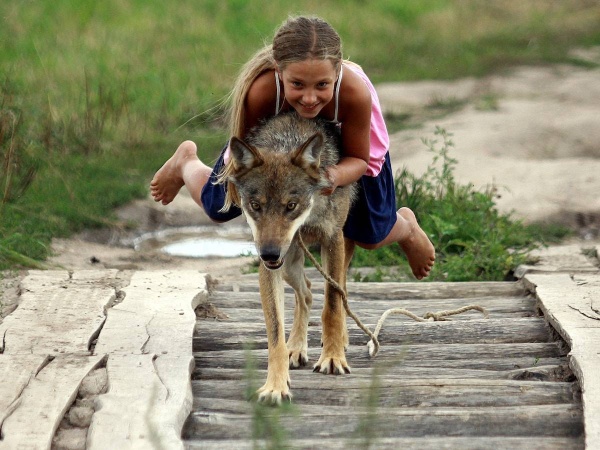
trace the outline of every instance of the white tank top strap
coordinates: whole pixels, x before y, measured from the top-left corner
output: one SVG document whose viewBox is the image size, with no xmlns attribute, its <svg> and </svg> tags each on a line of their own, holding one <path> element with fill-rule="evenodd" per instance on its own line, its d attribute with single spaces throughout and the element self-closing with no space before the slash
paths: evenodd
<svg viewBox="0 0 600 450">
<path fill-rule="evenodd" d="M 335 123 L 339 123 L 338 119 L 339 103 L 339 95 L 343 72 L 343 63 L 340 67 L 340 72 L 335 89 L 335 110 L 333 122 Z"/>
</svg>

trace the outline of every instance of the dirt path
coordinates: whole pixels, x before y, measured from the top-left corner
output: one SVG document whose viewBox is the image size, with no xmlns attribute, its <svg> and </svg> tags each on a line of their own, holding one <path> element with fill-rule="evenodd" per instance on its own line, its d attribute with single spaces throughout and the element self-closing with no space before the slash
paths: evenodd
<svg viewBox="0 0 600 450">
<path fill-rule="evenodd" d="M 569 66 L 517 68 L 505 74 L 478 79 L 466 79 L 450 82 L 426 82 L 382 84 L 378 89 L 384 109 L 401 114 L 411 114 L 418 127 L 394 133 L 391 137 L 391 152 L 394 168 L 399 169 L 404 165 L 417 174 L 422 172 L 431 161 L 432 156 L 422 142 L 421 138 L 432 138 L 436 124 L 453 134 L 455 148 L 451 154 L 459 161 L 455 174 L 459 182 L 470 182 L 479 187 L 497 185 L 499 194 L 498 205 L 502 211 L 514 211 L 516 216 L 527 221 L 544 221 L 567 224 L 577 228 L 588 238 L 597 237 L 600 226 L 600 69 L 587 69 Z M 53 247 L 56 254 L 50 262 L 69 269 L 100 267 L 137 270 L 169 267 L 213 272 L 218 268 L 219 274 L 236 276 L 253 258 L 195 259 L 172 257 L 155 250 L 137 252 L 130 247 L 116 245 L 121 240 L 133 237 L 113 230 L 85 233 L 78 238 L 54 240 Z M 119 215 L 122 219 L 138 223 L 140 232 L 175 226 L 206 225 L 211 223 L 187 195 L 183 194 L 167 207 L 155 204 L 151 199 L 137 201 L 120 210 Z M 454 104 L 454 112 L 447 111 Z M 600 61 L 600 55 L 591 55 Z"/>
</svg>

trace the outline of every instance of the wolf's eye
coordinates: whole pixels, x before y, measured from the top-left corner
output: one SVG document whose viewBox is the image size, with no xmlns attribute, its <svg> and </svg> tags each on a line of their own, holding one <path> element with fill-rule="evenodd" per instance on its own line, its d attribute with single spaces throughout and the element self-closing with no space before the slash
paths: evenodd
<svg viewBox="0 0 600 450">
<path fill-rule="evenodd" d="M 259 202 L 253 200 L 251 201 L 250 202 L 250 207 L 255 211 L 259 211 L 261 209 L 260 204 Z"/>
<path fill-rule="evenodd" d="M 296 208 L 297 204 L 296 202 L 288 202 L 287 206 L 286 206 L 288 211 L 292 211 Z"/>
</svg>

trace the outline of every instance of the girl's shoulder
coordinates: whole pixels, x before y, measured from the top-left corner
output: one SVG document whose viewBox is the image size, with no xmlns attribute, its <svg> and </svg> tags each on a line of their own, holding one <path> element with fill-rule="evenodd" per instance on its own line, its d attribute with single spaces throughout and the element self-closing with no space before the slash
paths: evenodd
<svg viewBox="0 0 600 450">
<path fill-rule="evenodd" d="M 275 78 L 275 71 L 271 69 L 260 74 L 250 85 L 245 101 L 246 123 L 246 128 L 249 129 L 256 125 L 262 120 L 274 115 L 277 93 Z"/>
<path fill-rule="evenodd" d="M 269 69 L 257 76 L 251 84 L 248 91 L 248 100 L 266 100 L 266 97 L 272 98 L 276 98 L 276 92 L 275 69 Z"/>
</svg>

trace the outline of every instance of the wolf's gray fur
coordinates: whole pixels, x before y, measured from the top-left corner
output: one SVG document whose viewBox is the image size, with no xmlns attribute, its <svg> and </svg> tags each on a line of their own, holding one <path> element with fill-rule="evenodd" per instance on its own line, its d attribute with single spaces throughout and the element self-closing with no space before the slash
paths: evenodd
<svg viewBox="0 0 600 450">
<path fill-rule="evenodd" d="M 296 210 L 296 214 L 308 207 L 308 200 L 312 198 L 313 204 L 310 214 L 302 224 L 304 230 L 331 236 L 335 230 L 342 227 L 345 221 L 349 207 L 354 197 L 355 186 L 338 187 L 331 196 L 320 195 L 320 191 L 330 185 L 324 173 L 328 167 L 337 163 L 340 158 L 340 140 L 338 131 L 333 124 L 324 121 L 303 119 L 296 112 L 277 116 L 252 130 L 245 142 L 258 151 L 260 155 L 267 157 L 276 155 L 288 157 L 282 160 L 267 158 L 272 163 L 264 165 L 253 159 L 252 175 L 248 177 L 248 170 L 240 170 L 232 179 L 240 194 L 242 203 L 241 207 L 248 215 L 252 216 L 251 208 L 246 203 L 251 195 L 261 193 L 270 199 L 270 204 L 274 203 L 276 199 L 283 203 L 287 203 L 287 198 L 293 197 L 301 200 Z M 311 170 L 296 164 L 289 164 L 291 155 L 315 135 L 323 136 L 322 145 L 314 146 L 317 171 Z M 232 147 L 233 157 L 236 158 L 236 148 Z"/>
</svg>

